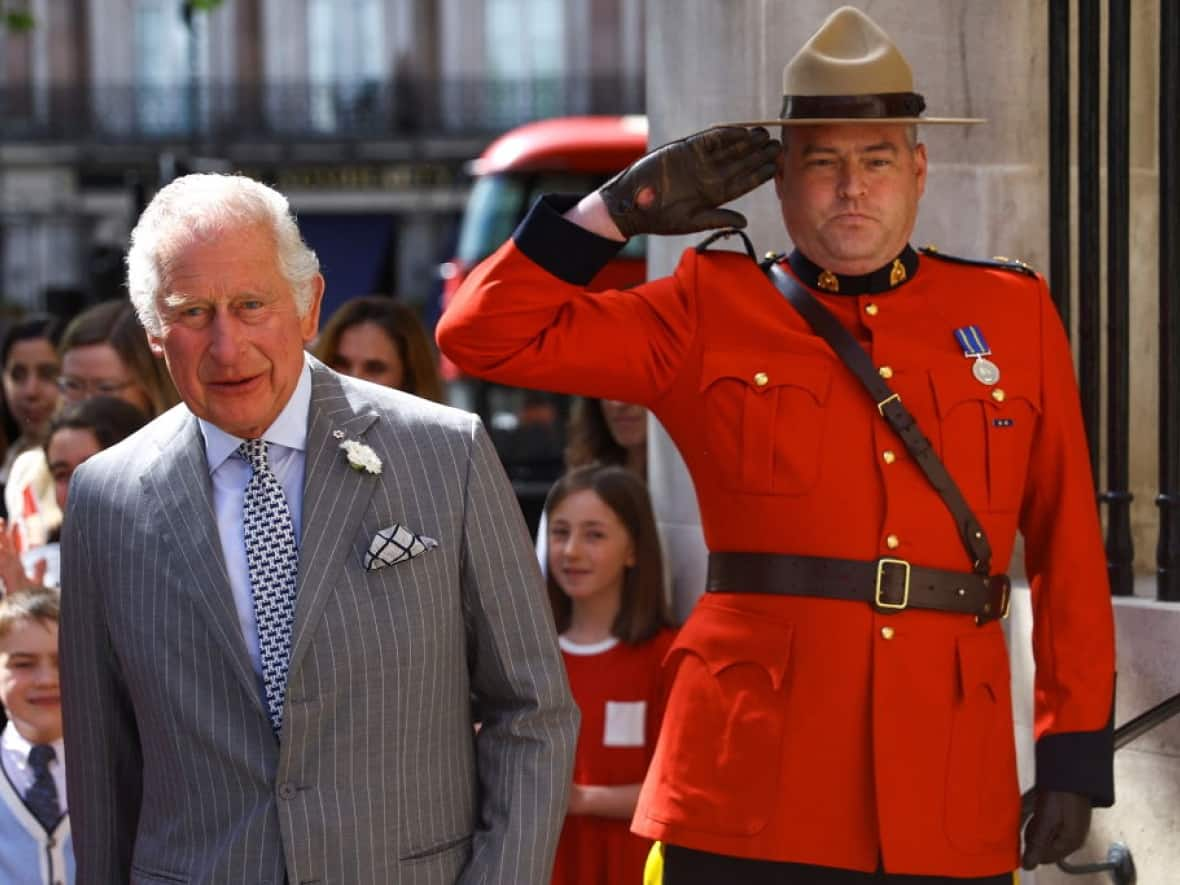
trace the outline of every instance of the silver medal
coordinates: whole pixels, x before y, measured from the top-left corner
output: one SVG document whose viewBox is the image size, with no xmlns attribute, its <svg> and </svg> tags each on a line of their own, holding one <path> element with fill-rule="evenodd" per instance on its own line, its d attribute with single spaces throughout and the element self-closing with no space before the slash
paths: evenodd
<svg viewBox="0 0 1180 885">
<path fill-rule="evenodd" d="M 987 359 L 979 356 L 974 362 L 972 369 L 973 376 L 981 383 L 990 386 L 996 384 L 1000 378 L 1000 371 L 996 364 Z"/>
</svg>

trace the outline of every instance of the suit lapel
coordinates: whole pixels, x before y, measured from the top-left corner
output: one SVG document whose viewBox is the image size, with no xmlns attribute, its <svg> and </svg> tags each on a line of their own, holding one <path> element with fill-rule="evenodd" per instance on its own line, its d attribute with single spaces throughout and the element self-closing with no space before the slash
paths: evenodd
<svg viewBox="0 0 1180 885">
<path fill-rule="evenodd" d="M 296 609 L 289 672 L 294 672 L 306 652 L 320 615 L 345 571 L 351 568 L 361 569 L 361 564 L 350 557 L 365 511 L 379 482 L 389 482 L 388 470 L 377 476 L 351 468 L 339 446 L 344 439 L 363 441 L 365 432 L 379 419 L 374 411 L 353 408 L 334 373 L 313 360 L 312 365 L 312 394 L 309 415 L 305 469 L 302 524 Z"/>
<path fill-rule="evenodd" d="M 175 436 L 158 439 L 159 455 L 142 477 L 145 493 L 156 504 L 157 516 L 154 524 L 160 527 L 165 555 L 176 563 L 175 573 L 184 576 L 177 584 L 192 596 L 197 609 L 209 622 L 210 630 L 260 712 L 264 712 L 259 695 L 259 683 L 248 654 L 234 602 L 213 512 L 210 475 L 197 419 L 185 410 L 178 418 L 180 425 Z"/>
</svg>

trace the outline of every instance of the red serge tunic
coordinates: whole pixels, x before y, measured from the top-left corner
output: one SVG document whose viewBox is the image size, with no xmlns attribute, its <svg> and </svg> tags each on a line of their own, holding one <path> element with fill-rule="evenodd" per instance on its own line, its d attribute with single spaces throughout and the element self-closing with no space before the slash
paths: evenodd
<svg viewBox="0 0 1180 885">
<path fill-rule="evenodd" d="M 615 640 L 593 646 L 575 645 L 562 637 L 561 646 L 572 693 L 582 715 L 572 782 L 582 785 L 613 786 L 642 783 L 650 762 L 664 709 L 665 689 L 661 665 L 676 633 L 666 628 L 644 643 L 631 645 Z M 565 820 L 556 856 L 553 885 L 607 885 L 642 881 L 644 864 L 652 841 L 630 833 L 630 820 L 571 814 Z"/>
<path fill-rule="evenodd" d="M 1000 622 L 977 626 L 971 616 L 913 609 L 886 614 L 865 603 L 739 592 L 703 596 L 665 659 L 670 688 L 661 735 L 636 811 L 635 832 L 689 848 L 739 856 L 873 871 L 880 859 L 889 873 L 968 877 L 1002 874 L 1018 864 L 1019 808 L 1008 660 Z M 467 372 L 507 383 L 648 405 L 674 440 L 692 475 L 709 550 L 781 553 L 873 561 L 886 556 L 928 567 L 969 572 L 970 564 L 948 510 L 855 379 L 745 254 L 686 250 L 674 274 L 625 291 L 588 292 L 584 285 L 618 247 L 561 218 L 569 203 L 550 197 L 538 204 L 510 241 L 471 274 L 438 325 L 439 346 Z M 1113 802 L 1111 723 L 1114 666 L 1113 623 L 1104 553 L 1070 348 L 1044 281 L 1033 273 L 924 255 L 905 250 L 906 279 L 843 294 L 825 292 L 793 262 L 789 269 L 857 336 L 931 441 L 991 539 L 993 572 L 1006 572 L 1018 529 L 1023 533 L 1034 615 L 1036 776 L 1038 787 L 1088 794 L 1098 806 Z M 976 380 L 953 332 L 970 324 L 983 331 L 1002 376 L 994 387 Z"/>
</svg>

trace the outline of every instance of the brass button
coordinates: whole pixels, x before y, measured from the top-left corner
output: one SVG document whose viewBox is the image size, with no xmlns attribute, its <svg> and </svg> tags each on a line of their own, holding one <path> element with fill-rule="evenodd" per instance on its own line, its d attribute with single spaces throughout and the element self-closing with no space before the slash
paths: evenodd
<svg viewBox="0 0 1180 885">
<path fill-rule="evenodd" d="M 896 459 L 896 454 L 891 450 L 885 450 L 882 454 L 882 458 L 886 464 L 893 464 Z"/>
<path fill-rule="evenodd" d="M 991 391 L 991 395 L 993 399 L 997 402 L 1003 402 L 1006 397 L 1004 390 L 999 388 L 996 388 Z"/>
<path fill-rule="evenodd" d="M 870 303 L 865 306 L 865 312 L 870 316 L 875 316 L 878 314 L 879 310 L 878 306 L 874 303 Z"/>
<path fill-rule="evenodd" d="M 889 534 L 885 540 L 886 546 L 890 549 L 897 549 L 900 545 L 900 539 L 894 534 Z"/>
<path fill-rule="evenodd" d="M 769 377 L 765 372 L 759 372 L 754 375 L 754 382 L 757 386 L 762 387 L 768 385 Z"/>
<path fill-rule="evenodd" d="M 882 366 L 878 369 L 878 373 L 880 377 L 884 379 L 891 379 L 894 373 L 890 366 L 886 365 L 887 366 Z"/>
<path fill-rule="evenodd" d="M 880 634 L 884 640 L 890 640 L 894 637 L 895 633 L 894 628 L 887 626 L 881 628 Z"/>
</svg>

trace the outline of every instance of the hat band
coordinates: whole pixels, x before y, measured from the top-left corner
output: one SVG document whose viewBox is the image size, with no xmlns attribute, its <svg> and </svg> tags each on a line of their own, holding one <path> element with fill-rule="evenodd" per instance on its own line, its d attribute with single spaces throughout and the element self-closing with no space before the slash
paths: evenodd
<svg viewBox="0 0 1180 885">
<path fill-rule="evenodd" d="M 871 119 L 906 118 L 918 117 L 925 108 L 925 100 L 921 94 L 910 92 L 858 95 L 784 95 L 780 115 L 781 119 L 821 119 L 858 118 Z"/>
</svg>

